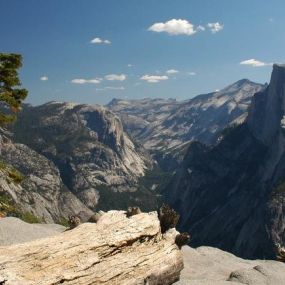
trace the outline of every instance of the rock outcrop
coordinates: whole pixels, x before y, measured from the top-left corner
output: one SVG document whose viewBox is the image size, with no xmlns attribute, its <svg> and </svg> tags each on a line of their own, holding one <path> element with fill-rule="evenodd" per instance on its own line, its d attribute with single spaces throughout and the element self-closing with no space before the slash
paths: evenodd
<svg viewBox="0 0 285 285">
<path fill-rule="evenodd" d="M 285 222 L 284 218 L 285 210 L 285 135 L 283 123 L 285 112 L 285 66 L 274 65 L 272 76 L 269 86 L 263 91 L 255 95 L 250 109 L 249 116 L 245 123 L 230 130 L 220 143 L 214 147 L 209 147 L 197 142 L 191 144 L 183 162 L 164 192 L 166 199 L 181 215 L 181 221 L 179 229 L 191 232 L 193 246 L 207 245 L 217 247 L 245 258 L 276 258 L 276 251 L 275 244 L 285 245 Z"/>
<path fill-rule="evenodd" d="M 1 160 L 5 162 L 0 170 L 0 195 L 8 195 L 12 200 L 15 207 L 23 212 L 27 212 L 32 214 L 40 220 L 47 223 L 56 222 L 58 223 L 67 219 L 69 215 L 75 214 L 81 211 L 85 212 L 90 216 L 94 213 L 80 201 L 64 184 L 59 171 L 55 164 L 44 156 L 33 150 L 26 145 L 14 143 L 9 139 L 0 141 L 1 155 Z M 9 175 L 5 169 L 9 165 L 21 173 L 22 179 L 16 183 L 13 179 L 9 179 Z"/>
<path fill-rule="evenodd" d="M 11 285 L 42 285 L 69 284 L 84 285 L 88 284 L 133 285 L 145 284 L 158 285 L 165 285 L 172 284 L 179 279 L 180 272 L 183 267 L 182 255 L 175 243 L 176 229 L 170 229 L 165 234 L 161 235 L 160 224 L 156 212 L 138 214 L 128 218 L 124 211 L 110 211 L 102 216 L 96 224 L 86 223 L 82 224 L 76 228 L 54 236 L 21 244 L 4 247 L 0 247 L 0 284 Z"/>
</svg>

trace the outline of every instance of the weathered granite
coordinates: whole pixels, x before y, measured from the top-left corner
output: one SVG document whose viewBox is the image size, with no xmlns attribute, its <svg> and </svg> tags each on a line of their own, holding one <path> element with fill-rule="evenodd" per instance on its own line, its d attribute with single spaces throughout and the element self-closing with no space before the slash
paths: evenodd
<svg viewBox="0 0 285 285">
<path fill-rule="evenodd" d="M 179 279 L 180 272 L 183 267 L 182 254 L 175 243 L 176 229 L 170 229 L 163 235 L 161 234 L 160 225 L 156 212 L 138 214 L 127 219 L 125 211 L 110 211 L 102 216 L 97 223 L 85 223 L 72 230 L 54 236 L 25 243 L 6 247 L 0 247 L 0 284 L 11 285 L 39 285 L 72 284 L 80 285 L 95 284 L 123 285 L 156 284 L 165 285 L 172 284 Z"/>
</svg>

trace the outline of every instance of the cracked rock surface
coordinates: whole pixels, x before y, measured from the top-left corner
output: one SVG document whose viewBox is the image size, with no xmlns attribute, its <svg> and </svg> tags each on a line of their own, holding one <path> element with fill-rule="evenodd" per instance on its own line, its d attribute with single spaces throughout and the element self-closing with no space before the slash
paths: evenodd
<svg viewBox="0 0 285 285">
<path fill-rule="evenodd" d="M 179 279 L 180 272 L 183 267 L 182 255 L 175 243 L 176 229 L 171 229 L 165 235 L 161 234 L 159 221 L 156 212 L 143 213 L 127 218 L 124 211 L 109 211 L 101 217 L 97 224 L 85 223 L 74 229 L 54 236 L 25 243 L 0 248 L 0 283 L 7 285 L 45 285 L 68 284 L 84 285 L 91 284 L 116 284 L 135 285 L 140 284 L 165 285 L 172 284 Z"/>
</svg>

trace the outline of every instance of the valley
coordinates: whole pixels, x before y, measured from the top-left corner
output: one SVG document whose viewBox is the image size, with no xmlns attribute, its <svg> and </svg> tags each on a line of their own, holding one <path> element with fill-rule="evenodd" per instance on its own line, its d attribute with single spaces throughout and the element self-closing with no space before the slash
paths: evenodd
<svg viewBox="0 0 285 285">
<path fill-rule="evenodd" d="M 1 49 L 0 54 L 0 285 L 285 285 L 285 106 L 284 17 L 285 1 L 233 1 L 221 0 L 213 1 L 165 0 L 145 1 L 115 0 L 93 1 L 48 0 L 2 0 L 0 4 Z"/>
<path fill-rule="evenodd" d="M 25 178 L 19 183 L 9 183 L 6 188 L 14 203 L 19 205 L 23 212 L 27 212 L 45 222 L 65 223 L 71 214 L 80 214 L 83 220 L 95 211 L 122 210 L 132 206 L 138 206 L 144 211 L 154 211 L 165 201 L 176 209 L 181 216 L 178 229 L 192 233 L 191 246 L 209 245 L 220 248 L 246 258 L 274 258 L 274 243 L 284 243 L 283 224 L 280 219 L 284 210 L 281 202 L 284 198 L 282 189 L 276 195 L 273 189 L 281 189 L 283 172 L 282 160 L 283 154 L 282 142 L 283 138 L 281 101 L 283 97 L 283 66 L 275 65 L 269 86 L 254 83 L 247 80 L 241 80 L 217 92 L 198 96 L 182 102 L 170 99 L 144 99 L 136 101 L 113 100 L 106 106 L 53 102 L 38 106 L 25 105 L 18 118 L 9 130 L 9 135 L 2 134 L 1 151 L 2 160 L 16 169 Z M 267 122 L 272 122 L 270 112 L 275 115 L 279 114 L 276 122 L 267 127 Z M 275 102 L 276 110 L 266 109 L 266 102 Z M 264 129 L 258 116 L 264 117 L 263 113 L 269 116 L 264 122 Z M 275 141 L 279 142 L 276 147 L 272 146 Z"/>
</svg>

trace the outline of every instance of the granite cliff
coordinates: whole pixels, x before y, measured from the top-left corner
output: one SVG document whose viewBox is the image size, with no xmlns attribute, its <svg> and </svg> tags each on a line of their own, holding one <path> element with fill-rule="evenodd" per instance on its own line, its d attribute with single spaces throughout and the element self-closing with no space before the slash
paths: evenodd
<svg viewBox="0 0 285 285">
<path fill-rule="evenodd" d="M 230 130 L 216 146 L 210 147 L 197 142 L 191 144 L 181 166 L 164 192 L 166 199 L 181 215 L 180 229 L 189 230 L 192 234 L 192 242 L 193 246 L 210 245 L 229 251 L 246 258 L 274 258 L 276 243 L 284 244 L 285 240 L 284 224 L 285 202 L 285 139 L 284 127 L 285 77 L 285 67 L 281 65 L 274 65 L 270 84 L 265 90 L 255 94 L 247 120 L 242 124 Z"/>
<path fill-rule="evenodd" d="M 153 162 L 144 149 L 133 142 L 124 131 L 120 119 L 102 106 L 52 102 L 36 107 L 25 105 L 19 116 L 17 121 L 10 129 L 10 134 L 1 134 L 1 158 L 3 162 L 15 168 L 23 175 L 24 179 L 14 187 L 10 186 L 2 190 L 10 195 L 16 204 L 46 221 L 54 221 L 59 222 L 61 218 L 66 219 L 68 215 L 80 212 L 90 215 L 94 209 L 126 208 L 129 204 L 148 205 L 143 199 L 148 199 L 150 195 L 155 196 L 152 191 L 144 188 L 137 191 L 140 178 L 145 175 L 147 168 L 151 169 Z M 155 202 L 148 207 L 155 208 Z"/>
</svg>

